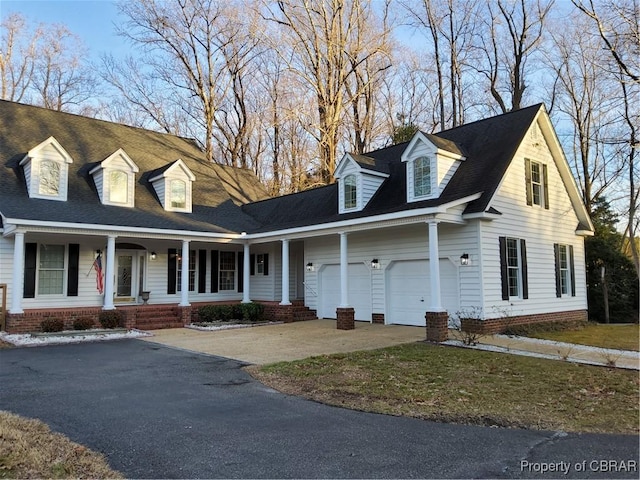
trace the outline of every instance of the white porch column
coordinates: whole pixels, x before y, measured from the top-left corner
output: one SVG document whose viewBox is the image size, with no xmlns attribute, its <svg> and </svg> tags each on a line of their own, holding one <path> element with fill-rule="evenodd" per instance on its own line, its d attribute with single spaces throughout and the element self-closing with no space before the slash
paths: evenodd
<svg viewBox="0 0 640 480">
<path fill-rule="evenodd" d="M 190 306 L 189 299 L 189 241 L 183 240 L 182 244 L 181 261 L 181 300 L 178 306 L 185 307 Z"/>
<path fill-rule="evenodd" d="M 340 307 L 344 308 L 349 307 L 348 288 L 348 247 L 347 232 L 340 232 L 340 274 L 341 296 Z"/>
<path fill-rule="evenodd" d="M 251 303 L 250 296 L 250 246 L 248 242 L 244 244 L 243 263 L 243 296 L 242 303 Z"/>
<path fill-rule="evenodd" d="M 10 313 L 15 314 L 19 314 L 23 313 L 22 304 L 22 299 L 24 292 L 24 273 L 25 251 L 25 247 L 24 232 L 17 232 L 14 236 L 13 272 L 12 273 L 12 291 Z"/>
<path fill-rule="evenodd" d="M 282 239 L 282 299 L 279 305 L 291 305 L 290 299 L 289 288 L 289 239 Z"/>
<path fill-rule="evenodd" d="M 441 288 L 439 263 L 438 232 L 438 221 L 433 220 L 428 221 L 429 229 L 429 248 L 431 296 L 431 303 L 429 307 L 429 312 L 442 312 L 444 311 L 441 300 Z"/>
<path fill-rule="evenodd" d="M 114 302 L 114 288 L 115 266 L 115 245 L 116 235 L 109 235 L 107 239 L 106 266 L 105 264 L 104 293 L 103 310 L 111 310 L 115 309 Z"/>
</svg>

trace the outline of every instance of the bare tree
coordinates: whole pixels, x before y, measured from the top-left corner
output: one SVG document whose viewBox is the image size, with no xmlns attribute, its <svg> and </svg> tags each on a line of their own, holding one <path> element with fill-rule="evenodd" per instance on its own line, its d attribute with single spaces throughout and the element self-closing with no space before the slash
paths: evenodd
<svg viewBox="0 0 640 480">
<path fill-rule="evenodd" d="M 330 183 L 336 163 L 337 152 L 346 106 L 350 104 L 353 98 L 360 96 L 369 80 L 363 75 L 364 85 L 348 93 L 345 87 L 351 76 L 365 64 L 383 51 L 383 47 L 371 36 L 372 41 L 365 45 L 356 40 L 363 37 L 358 30 L 373 24 L 375 13 L 371 3 L 361 0 L 281 0 L 274 4 L 265 2 L 265 18 L 281 26 L 279 33 L 285 42 L 278 42 L 280 57 L 314 93 L 317 111 L 317 119 L 315 123 L 315 134 L 319 147 L 320 167 L 318 173 L 319 183 Z"/>
<path fill-rule="evenodd" d="M 595 37 L 583 34 L 589 25 L 580 17 L 573 15 L 568 23 L 565 18 L 552 32 L 553 43 L 546 61 L 554 79 L 552 98 L 552 114 L 559 119 L 559 125 L 571 122 L 570 134 L 563 137 L 565 150 L 568 154 L 581 190 L 583 201 L 589 212 L 594 201 L 603 194 L 613 184 L 619 180 L 625 164 L 620 161 L 617 148 L 609 144 L 620 122 L 619 113 L 622 107 L 620 96 L 611 94 L 618 88 L 611 78 L 602 77 L 600 69 L 605 55 Z"/>
<path fill-rule="evenodd" d="M 7 100 L 19 102 L 24 100 L 32 85 L 33 77 L 36 65 L 37 51 L 42 32 L 41 26 L 33 30 L 28 28 L 25 18 L 19 14 L 9 14 L 0 24 L 1 33 L 0 42 L 0 98 Z"/>
<path fill-rule="evenodd" d="M 522 108 L 526 89 L 530 86 L 527 83 L 532 74 L 531 58 L 545 33 L 545 23 L 554 0 L 499 0 L 487 4 L 489 19 L 485 32 L 479 37 L 486 62 L 477 67 L 478 72 L 488 80 L 490 93 L 502 113 Z"/>
<path fill-rule="evenodd" d="M 97 80 L 89 66 L 84 63 L 83 59 L 87 56 L 86 51 L 79 37 L 70 32 L 64 25 L 53 25 L 45 31 L 41 38 L 41 45 L 38 54 L 33 82 L 33 87 L 38 93 L 42 105 L 46 108 L 60 111 L 65 110 L 73 110 L 79 113 L 87 113 L 82 111 L 82 106 L 94 96 L 97 84 Z"/>
<path fill-rule="evenodd" d="M 239 164 L 239 158 L 243 149 L 243 141 L 231 138 L 236 144 L 227 143 L 233 135 L 228 132 L 234 129 L 238 132 L 246 126 L 243 109 L 241 89 L 247 51 L 245 27 L 238 23 L 242 18 L 237 14 L 240 7 L 234 3 L 211 0 L 177 0 L 173 2 L 164 2 L 157 0 L 141 0 L 137 2 L 119 2 L 119 9 L 129 19 L 119 33 L 144 49 L 145 55 L 143 62 L 149 69 L 149 74 L 161 81 L 164 92 L 169 92 L 182 110 L 189 129 L 194 130 L 194 124 L 201 133 L 195 137 L 201 139 L 209 161 L 214 159 L 214 138 L 220 139 L 225 136 L 225 149 L 217 151 L 225 157 L 217 160 L 234 165 Z M 166 123 L 159 108 L 152 118 L 166 129 Z M 155 92 L 138 88 L 139 99 L 152 98 Z M 115 80 L 110 82 L 122 91 L 126 83 Z"/>
</svg>

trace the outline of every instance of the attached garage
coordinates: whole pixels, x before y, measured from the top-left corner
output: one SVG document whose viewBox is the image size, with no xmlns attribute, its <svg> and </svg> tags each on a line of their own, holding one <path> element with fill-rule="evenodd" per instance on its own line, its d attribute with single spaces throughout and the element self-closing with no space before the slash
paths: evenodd
<svg viewBox="0 0 640 480">
<path fill-rule="evenodd" d="M 371 275 L 369 269 L 362 263 L 348 264 L 349 286 L 348 292 L 350 305 L 355 309 L 355 320 L 366 321 L 371 321 L 372 317 L 371 312 L 372 312 L 371 303 L 372 299 L 371 292 Z M 319 278 L 320 285 L 319 286 L 320 297 L 318 300 L 318 314 L 320 318 L 336 318 L 336 309 L 340 303 L 341 297 L 340 265 L 327 265 L 322 268 Z"/>
<path fill-rule="evenodd" d="M 385 315 L 386 323 L 408 325 L 425 326 L 425 314 L 430 304 L 430 262 L 426 260 L 393 261 L 386 272 L 387 311 Z M 440 259 L 440 271 L 442 306 L 450 313 L 454 313 L 459 310 L 458 270 L 449 259 Z"/>
</svg>

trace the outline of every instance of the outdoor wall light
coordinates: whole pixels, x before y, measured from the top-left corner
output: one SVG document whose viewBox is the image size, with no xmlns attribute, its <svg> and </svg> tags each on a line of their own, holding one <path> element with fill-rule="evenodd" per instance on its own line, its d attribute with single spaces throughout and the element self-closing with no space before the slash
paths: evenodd
<svg viewBox="0 0 640 480">
<path fill-rule="evenodd" d="M 152 251 L 150 255 L 150 259 L 153 260 L 155 260 L 157 257 L 157 255 L 155 251 Z"/>
<path fill-rule="evenodd" d="M 469 256 L 467 253 L 463 253 L 460 258 L 460 264 L 464 266 L 469 265 L 470 261 Z"/>
<path fill-rule="evenodd" d="M 314 271 L 314 267 L 313 263 L 310 262 L 306 264 L 306 270 L 310 272 Z"/>
<path fill-rule="evenodd" d="M 374 269 L 380 269 L 380 264 L 378 259 L 377 258 L 373 258 L 371 262 L 371 268 Z"/>
</svg>

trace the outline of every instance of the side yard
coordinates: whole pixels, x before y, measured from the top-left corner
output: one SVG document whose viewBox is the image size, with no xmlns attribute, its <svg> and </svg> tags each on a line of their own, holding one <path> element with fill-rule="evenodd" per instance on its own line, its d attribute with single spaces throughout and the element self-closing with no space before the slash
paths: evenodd
<svg viewBox="0 0 640 480">
<path fill-rule="evenodd" d="M 560 361 L 434 345 L 420 342 L 376 350 L 312 357 L 304 360 L 249 367 L 250 373 L 264 383 L 285 393 L 302 396 L 325 403 L 365 411 L 408 416 L 439 421 L 508 427 L 586 432 L 637 434 L 639 422 L 639 372 L 582 365 Z"/>
<path fill-rule="evenodd" d="M 526 334 L 530 337 L 597 347 L 636 351 L 640 351 L 640 325 L 636 324 L 610 324 L 588 323 L 575 329 L 550 331 L 541 330 L 532 330 Z"/>
</svg>

